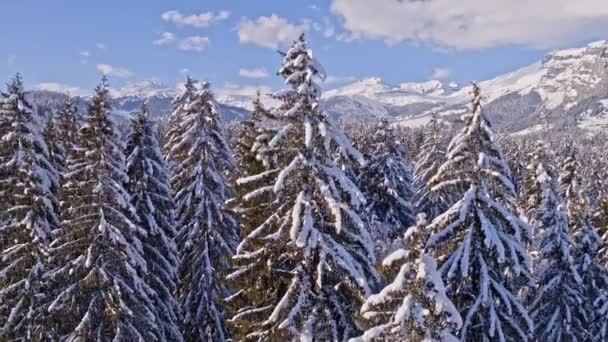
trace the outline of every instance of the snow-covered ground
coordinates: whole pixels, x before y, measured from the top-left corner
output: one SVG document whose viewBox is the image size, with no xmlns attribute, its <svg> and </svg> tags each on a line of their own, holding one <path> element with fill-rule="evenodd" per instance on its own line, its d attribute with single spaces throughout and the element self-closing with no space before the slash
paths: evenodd
<svg viewBox="0 0 608 342">
<path fill-rule="evenodd" d="M 422 127 L 426 125 L 431 119 L 431 115 L 424 115 L 426 116 L 421 116 L 406 118 L 395 122 L 394 125 L 399 126 L 401 126 L 413 128 Z"/>
</svg>

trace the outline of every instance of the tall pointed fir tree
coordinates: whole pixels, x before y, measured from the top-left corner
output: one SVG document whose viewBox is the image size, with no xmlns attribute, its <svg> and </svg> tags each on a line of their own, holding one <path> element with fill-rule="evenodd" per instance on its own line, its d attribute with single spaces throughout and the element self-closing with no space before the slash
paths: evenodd
<svg viewBox="0 0 608 342">
<path fill-rule="evenodd" d="M 176 223 L 178 228 L 177 243 L 180 258 L 179 269 L 179 284 L 177 296 L 183 310 L 182 333 L 186 341 L 222 341 L 228 338 L 224 322 L 226 318 L 226 311 L 220 300 L 229 293 L 222 280 L 229 268 L 229 261 L 239 240 L 238 226 L 235 220 L 224 209 L 224 203 L 231 196 L 231 192 L 221 172 L 234 167 L 232 153 L 225 140 L 222 130 L 219 108 L 210 91 L 208 83 L 202 83 L 198 90 L 193 81 L 189 80 L 190 85 L 174 101 L 175 110 L 172 115 L 175 119 L 166 147 L 166 159 L 173 161 L 175 166 L 172 180 L 173 196 L 176 206 Z"/>
<path fill-rule="evenodd" d="M 523 243 L 529 240 L 531 234 L 529 226 L 517 217 L 514 187 L 510 179 L 510 173 L 499 146 L 495 144 L 491 127 L 482 111 L 480 91 L 477 85 L 473 84 L 472 112 L 464 116 L 465 128 L 449 143 L 446 163 L 439 170 L 437 187 L 462 193 L 460 189 L 466 189 L 460 200 L 444 213 L 436 218 L 428 227 L 433 232 L 426 245 L 438 261 L 447 286 L 448 294 L 460 312 L 464 320 L 459 336 L 462 341 L 525 341 L 532 337 L 533 323 L 517 296 L 516 281 L 522 277 L 530 279 L 528 253 Z"/>
<path fill-rule="evenodd" d="M 174 136 L 180 134 L 178 126 L 181 114 L 187 111 L 184 106 L 192 102 L 196 92 L 196 81 L 189 76 L 188 75 L 182 89 L 171 102 L 172 109 L 166 124 L 165 144 L 162 148 L 163 156 L 167 156 L 171 147 L 167 142 L 177 137 Z M 170 170 L 173 171 L 175 160 L 167 160 L 168 165 Z"/>
<path fill-rule="evenodd" d="M 424 248 L 428 235 L 426 229 L 427 223 L 425 214 L 419 214 L 416 219 L 416 225 L 408 229 L 403 238 L 405 247 L 396 250 L 384 259 L 382 266 L 386 268 L 397 268 L 398 272 L 392 281 L 378 293 L 368 297 L 361 310 L 362 315 L 371 325 L 360 338 L 351 339 L 351 342 L 376 341 L 421 341 L 436 342 L 459 341 L 455 336 L 463 323 L 459 313 L 447 296 L 443 282 L 434 258 L 424 252 Z"/>
<path fill-rule="evenodd" d="M 54 146 L 56 150 L 55 166 L 60 174 L 67 172 L 67 160 L 68 154 L 72 153 L 76 141 L 78 129 L 78 123 L 77 110 L 73 98 L 68 97 L 63 106 L 58 112 L 53 115 L 52 125 L 54 129 Z"/>
<path fill-rule="evenodd" d="M 58 127 L 56 125 L 56 121 L 54 115 L 51 115 L 48 119 L 45 126 L 43 128 L 41 133 L 48 150 L 49 158 L 49 162 L 52 164 L 58 175 L 64 170 L 66 157 L 65 152 L 61 144 L 58 139 L 59 135 Z M 55 193 L 59 190 L 55 188 L 51 190 Z"/>
<path fill-rule="evenodd" d="M 56 326 L 58 336 L 64 341 L 159 341 L 162 336 L 156 322 L 156 309 L 149 295 L 152 291 L 141 276 L 147 270 L 139 237 L 146 234 L 132 219 L 135 210 L 130 204 L 130 198 L 123 186 L 128 180 L 123 153 L 124 147 L 120 141 L 116 127 L 110 117 L 108 86 L 104 77 L 96 90 L 77 136 L 77 145 L 67 160 L 66 181 L 61 190 L 64 204 L 62 226 L 50 248 L 53 263 L 57 267 L 48 274 L 55 297 L 48 310 Z"/>
<path fill-rule="evenodd" d="M 441 136 L 442 126 L 438 120 L 438 116 L 435 112 L 424 130 L 424 141 L 417 156 L 413 172 L 415 189 L 414 198 L 414 208 L 417 213 L 425 213 L 430 222 L 436 217 L 448 209 L 451 201 L 448 193 L 433 189 L 433 178 L 437 173 L 440 167 L 445 161 L 444 137 Z"/>
<path fill-rule="evenodd" d="M 53 230 L 57 229 L 59 220 L 56 214 L 58 203 L 51 189 L 57 185 L 57 175 L 50 161 L 47 148 L 40 134 L 40 128 L 29 104 L 26 100 L 21 79 L 18 74 L 8 85 L 8 90 L 0 104 L 0 175 L 2 211 L 0 215 L 0 341 L 45 341 L 53 338 L 48 330 L 45 309 L 48 304 L 48 299 L 44 277 L 44 273 L 48 268 L 48 244 Z"/>
<path fill-rule="evenodd" d="M 248 119 L 238 123 L 238 135 L 234 140 L 233 149 L 238 171 L 239 177 L 245 177 L 259 173 L 271 167 L 275 163 L 269 158 L 272 154 L 270 149 L 268 143 L 273 134 L 273 129 L 272 124 L 275 120 L 270 111 L 265 108 L 261 101 L 261 95 L 259 90 L 253 102 L 253 111 Z"/>
<path fill-rule="evenodd" d="M 127 189 L 131 196 L 131 204 L 135 209 L 139 218 L 139 224 L 147 232 L 141 239 L 143 250 L 143 255 L 147 263 L 147 272 L 144 279 L 154 291 L 150 296 L 158 313 L 157 321 L 162 331 L 161 341 L 181 341 L 182 337 L 179 328 L 179 306 L 174 296 L 176 290 L 178 261 L 177 250 L 174 240 L 176 233 L 173 215 L 174 205 L 171 196 L 170 182 L 158 140 L 155 125 L 150 119 L 148 105 L 144 103 L 140 111 L 131 121 L 131 126 L 126 148 L 128 185 Z"/>
<path fill-rule="evenodd" d="M 266 193 L 265 201 L 258 197 L 255 202 L 247 201 L 247 194 L 260 187 L 269 186 L 272 179 L 272 174 L 277 172 L 276 147 L 272 148 L 268 144 L 276 132 L 276 119 L 271 112 L 263 107 L 258 93 L 253 104 L 254 108 L 249 119 L 240 123 L 238 135 L 234 141 L 234 153 L 238 171 L 233 182 L 233 187 L 236 197 L 229 201 L 229 207 L 238 219 L 241 234 L 247 235 L 265 220 L 264 214 L 276 210 L 275 205 Z M 263 174 L 260 178 L 255 176 Z M 232 306 L 236 303 L 228 303 Z"/>
<path fill-rule="evenodd" d="M 568 140 L 565 147 L 565 157 L 562 163 L 559 179 L 561 190 L 567 204 L 569 224 L 573 237 L 574 244 L 573 251 L 574 263 L 582 282 L 583 301 L 581 305 L 583 309 L 576 318 L 581 322 L 581 328 L 579 340 L 589 340 L 594 335 L 598 334 L 603 338 L 607 337 L 605 325 L 608 318 L 608 313 L 604 307 L 608 306 L 607 300 L 605 288 L 608 284 L 606 269 L 599 264 L 599 251 L 602 246 L 602 241 L 594 224 L 588 198 L 583 187 L 578 173 L 580 166 L 577 160 L 577 150 L 575 144 Z"/>
<path fill-rule="evenodd" d="M 297 339 L 305 341 L 320 340 L 342 341 L 359 333 L 354 317 L 365 296 L 370 295 L 377 277 L 373 265 L 374 260 L 373 245 L 368 230 L 357 213 L 364 205 L 364 200 L 359 190 L 334 163 L 334 151 L 338 150 L 350 159 L 362 162 L 360 153 L 353 148 L 340 130 L 331 124 L 319 108 L 320 89 L 314 81 L 325 76 L 323 69 L 313 57 L 302 35 L 285 54 L 279 74 L 284 77 L 289 88 L 274 94 L 282 103 L 276 113 L 282 124 L 268 144 L 278 149 L 276 157 L 278 164 L 276 168 L 239 180 L 244 185 L 268 177 L 270 184 L 253 190 L 242 199 L 249 203 L 270 200 L 274 206 L 274 211 L 261 208 L 257 215 L 265 217 L 258 226 L 251 230 L 240 245 L 234 258 L 237 269 L 227 277 L 237 292 L 227 300 L 235 305 L 230 323 L 235 339 L 242 341 L 281 341 Z"/>
<path fill-rule="evenodd" d="M 370 137 L 365 153 L 367 163 L 362 169 L 358 178 L 358 185 L 366 199 L 366 214 L 369 220 L 370 232 L 375 243 L 377 251 L 382 251 L 386 249 L 388 243 L 402 236 L 407 228 L 413 224 L 414 218 L 411 202 L 413 191 L 412 179 L 410 167 L 401 152 L 395 135 L 386 118 L 382 119 L 376 126 Z"/>
<path fill-rule="evenodd" d="M 534 152 L 528 155 L 528 163 L 525 174 L 525 198 L 527 199 L 528 215 L 537 237 L 538 264 L 535 268 L 534 273 L 537 284 L 533 292 L 530 307 L 530 314 L 535 324 L 535 339 L 539 341 L 585 341 L 586 323 L 580 319 L 585 316 L 584 295 L 582 290 L 582 281 L 577 272 L 572 255 L 572 242 L 568 224 L 568 216 L 565 204 L 560 194 L 557 172 L 551 161 L 554 156 L 548 151 L 548 145 L 539 142 Z"/>
</svg>

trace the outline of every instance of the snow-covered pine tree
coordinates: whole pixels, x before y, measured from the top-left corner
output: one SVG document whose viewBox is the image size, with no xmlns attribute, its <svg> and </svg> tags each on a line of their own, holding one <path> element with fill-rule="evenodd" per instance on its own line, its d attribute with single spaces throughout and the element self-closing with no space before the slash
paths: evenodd
<svg viewBox="0 0 608 342">
<path fill-rule="evenodd" d="M 495 142 L 490 124 L 482 112 L 480 91 L 477 85 L 473 84 L 472 112 L 463 117 L 465 126 L 461 133 L 455 136 L 448 147 L 447 160 L 439 169 L 436 188 L 461 194 L 461 189 L 467 189 L 460 200 L 444 213 L 433 220 L 428 227 L 433 233 L 426 244 L 439 263 L 450 298 L 459 310 L 464 320 L 459 336 L 462 341 L 527 341 L 533 334 L 533 323 L 524 307 L 519 300 L 514 285 L 521 277 L 530 279 L 528 253 L 523 243 L 531 238 L 530 227 L 516 215 L 515 193 L 508 169 L 500 148 Z"/>
<path fill-rule="evenodd" d="M 505 152 L 504 154 L 511 173 L 511 178 L 517 194 L 521 195 L 525 190 L 523 185 L 526 172 L 526 162 L 525 157 L 533 151 L 527 150 L 527 146 L 533 145 L 535 143 L 527 138 L 522 138 L 518 141 L 513 140 L 507 135 L 503 135 L 502 143 L 501 146 Z"/>
<path fill-rule="evenodd" d="M 277 148 L 277 167 L 239 180 L 241 184 L 256 182 L 265 177 L 270 177 L 269 185 L 255 189 L 242 198 L 250 204 L 270 196 L 275 208 L 272 212 L 262 207 L 258 212 L 260 225 L 249 232 L 240 245 L 234 258 L 237 268 L 228 278 L 236 292 L 228 301 L 239 302 L 229 323 L 236 339 L 242 341 L 279 341 L 299 339 L 303 341 L 321 340 L 342 341 L 359 333 L 354 317 L 365 297 L 370 294 L 378 277 L 373 267 L 373 245 L 368 230 L 356 212 L 365 206 L 362 194 L 334 163 L 334 151 L 338 150 L 350 158 L 363 162 L 360 153 L 353 149 L 341 130 L 332 125 L 319 108 L 320 89 L 314 81 L 326 74 L 306 46 L 305 38 L 301 36 L 284 55 L 280 72 L 289 88 L 274 94 L 282 103 L 275 114 L 281 121 L 281 126 L 268 145 Z"/>
<path fill-rule="evenodd" d="M 57 173 L 58 176 L 65 167 L 65 158 L 66 160 L 65 152 L 58 138 L 59 132 L 55 122 L 55 118 L 52 114 L 51 116 L 47 121 L 41 132 L 46 145 L 48 150 L 49 157 L 49 161 L 53 166 Z M 58 188 L 52 189 L 53 193 L 57 193 Z"/>
<path fill-rule="evenodd" d="M 416 225 L 408 229 L 403 238 L 405 247 L 396 250 L 384 259 L 382 266 L 386 268 L 397 268 L 398 272 L 393 280 L 377 294 L 371 295 L 362 306 L 361 314 L 371 325 L 360 338 L 351 339 L 351 342 L 368 341 L 421 341 L 436 342 L 459 341 L 455 336 L 460 328 L 462 321 L 459 313 L 447 296 L 443 282 L 434 258 L 424 252 L 424 247 L 428 237 L 426 215 L 422 213 L 416 217 Z"/>
<path fill-rule="evenodd" d="M 535 324 L 535 339 L 539 341 L 585 341 L 586 322 L 580 320 L 585 316 L 584 295 L 582 288 L 582 281 L 577 272 L 572 255 L 572 243 L 570 231 L 568 225 L 568 216 L 565 204 L 560 194 L 557 172 L 551 161 L 553 156 L 546 144 L 541 142 L 537 146 L 534 152 L 529 154 L 525 180 L 526 187 L 525 196 L 527 200 L 528 215 L 537 237 L 538 264 L 535 268 L 534 273 L 537 284 L 532 294 L 532 299 L 529 308 L 531 316 Z"/>
<path fill-rule="evenodd" d="M 416 213 L 425 213 L 429 222 L 448 209 L 451 201 L 449 194 L 439 191 L 432 191 L 434 185 L 431 181 L 438 171 L 440 166 L 445 162 L 445 157 L 444 138 L 441 134 L 442 130 L 442 126 L 439 122 L 437 113 L 433 113 L 429 122 L 424 129 L 424 142 L 421 147 L 415 162 L 413 175 L 415 188 L 414 199 L 414 208 Z"/>
<path fill-rule="evenodd" d="M 265 215 L 269 212 L 273 212 L 276 208 L 271 192 L 267 192 L 262 201 L 262 196 L 258 196 L 255 202 L 247 200 L 247 194 L 259 188 L 271 185 L 273 173 L 278 173 L 276 155 L 276 147 L 272 148 L 268 144 L 276 132 L 277 121 L 270 111 L 264 108 L 258 96 L 254 101 L 254 109 L 249 120 L 240 123 L 240 132 L 234 143 L 234 152 L 238 170 L 237 176 L 233 183 L 235 198 L 231 199 L 228 205 L 238 218 L 241 234 L 247 235 L 261 224 L 266 219 Z M 233 309 L 238 296 L 228 303 Z M 262 174 L 266 176 L 250 178 L 248 177 Z"/>
<path fill-rule="evenodd" d="M 565 148 L 565 157 L 562 163 L 559 179 L 562 194 L 566 200 L 569 224 L 573 237 L 574 246 L 572 251 L 575 267 L 582 281 L 583 302 L 581 306 L 584 310 L 574 318 L 580 321 L 582 326 L 579 336 L 579 340 L 588 340 L 594 335 L 598 336 L 597 326 L 601 326 L 599 334 L 604 338 L 608 337 L 605 332 L 606 321 L 608 321 L 608 313 L 604 307 L 608 305 L 605 288 L 608 282 L 606 269 L 599 262 L 599 251 L 603 243 L 594 224 L 589 202 L 578 173 L 580 166 L 577 160 L 577 149 L 572 141 L 567 141 Z"/>
<path fill-rule="evenodd" d="M 105 77 L 96 90 L 77 136 L 77 145 L 67 160 L 68 171 L 65 175 L 65 183 L 62 188 L 64 206 L 62 225 L 50 247 L 53 265 L 57 267 L 47 274 L 52 286 L 53 300 L 48 310 L 56 326 L 57 333 L 64 341 L 159 341 L 162 336 L 156 322 L 156 309 L 148 294 L 152 291 L 139 274 L 147 272 L 139 237 L 146 233 L 132 221 L 135 210 L 130 204 L 130 198 L 123 186 L 128 180 L 125 170 L 124 147 L 119 138 L 116 127 L 110 117 L 108 88 Z"/>
<path fill-rule="evenodd" d="M 181 115 L 187 112 L 186 106 L 193 101 L 196 91 L 196 81 L 188 76 L 182 88 L 183 88 L 175 97 L 172 101 L 172 109 L 166 124 L 165 144 L 162 148 L 163 155 L 166 157 L 169 153 L 170 146 L 166 142 L 177 139 L 180 133 L 178 125 L 181 119 Z M 171 169 L 175 166 L 173 160 L 167 160 Z"/>
<path fill-rule="evenodd" d="M 240 178 L 260 173 L 269 168 L 271 168 L 274 163 L 270 156 L 272 155 L 268 143 L 274 132 L 272 128 L 272 124 L 275 120 L 270 111 L 265 108 L 261 101 L 261 95 L 259 90 L 253 102 L 253 109 L 249 119 L 239 123 L 239 136 L 235 138 L 233 150 Z"/>
<path fill-rule="evenodd" d="M 8 90 L 0 104 L 0 182 L 1 186 L 0 199 L 3 209 L 0 215 L 0 341 L 40 341 L 52 339 L 51 334 L 47 329 L 46 312 L 48 301 L 43 275 L 48 266 L 48 244 L 53 230 L 57 229 L 59 221 L 56 213 L 59 204 L 51 190 L 57 186 L 57 175 L 49 159 L 48 150 L 40 133 L 40 129 L 32 112 L 32 108 L 26 100 L 21 78 L 18 74 L 8 85 Z"/>
<path fill-rule="evenodd" d="M 141 239 L 143 254 L 147 264 L 147 272 L 144 279 L 155 292 L 149 294 L 158 314 L 157 321 L 162 331 L 161 341 L 181 341 L 179 306 L 174 296 L 176 290 L 178 261 L 177 249 L 174 240 L 176 233 L 173 215 L 174 205 L 171 195 L 170 181 L 166 169 L 165 162 L 162 156 L 154 123 L 149 119 L 149 110 L 145 102 L 140 111 L 131 121 L 131 126 L 126 147 L 128 184 L 127 188 L 131 197 L 131 204 L 135 209 L 139 218 L 139 225 L 147 232 Z"/>
<path fill-rule="evenodd" d="M 55 131 L 54 138 L 54 144 L 56 151 L 55 166 L 60 174 L 67 172 L 67 162 L 68 154 L 72 153 L 77 136 L 78 128 L 77 110 L 75 106 L 73 98 L 68 97 L 62 109 L 53 115 L 52 122 Z"/>
<path fill-rule="evenodd" d="M 414 223 L 414 216 L 411 201 L 413 193 L 412 177 L 410 167 L 400 151 L 397 140 L 387 119 L 381 119 L 370 136 L 365 153 L 367 163 L 361 170 L 357 182 L 366 200 L 366 214 L 369 221 L 370 233 L 375 242 L 377 251 L 384 251 L 388 244 L 404 234 L 405 230 Z"/>
<path fill-rule="evenodd" d="M 186 88 L 174 101 L 175 110 L 172 114 L 176 119 L 167 142 L 165 159 L 174 161 L 174 174 L 172 179 L 173 197 L 176 205 L 177 245 L 180 258 L 179 273 L 179 283 L 177 296 L 183 310 L 182 333 L 186 341 L 222 341 L 228 338 L 224 322 L 226 318 L 226 311 L 220 300 L 230 293 L 223 282 L 223 278 L 228 271 L 230 258 L 239 241 L 238 224 L 224 209 L 224 203 L 232 194 L 222 175 L 222 171 L 233 168 L 234 162 L 231 151 L 224 138 L 220 117 L 219 106 L 214 99 L 208 83 L 202 83 L 197 90 L 193 80 L 188 80 Z"/>
</svg>

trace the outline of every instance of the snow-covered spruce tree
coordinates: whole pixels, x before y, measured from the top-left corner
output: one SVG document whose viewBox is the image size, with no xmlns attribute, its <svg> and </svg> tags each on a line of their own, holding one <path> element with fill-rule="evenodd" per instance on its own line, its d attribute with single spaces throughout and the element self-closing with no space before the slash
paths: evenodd
<svg viewBox="0 0 608 342">
<path fill-rule="evenodd" d="M 176 108 L 172 115 L 176 120 L 165 148 L 167 152 L 165 158 L 174 162 L 175 167 L 172 179 L 173 197 L 176 205 L 177 245 L 180 259 L 179 268 L 179 284 L 177 294 L 183 312 L 182 335 L 186 341 L 223 341 L 228 337 L 224 323 L 226 312 L 221 303 L 221 299 L 230 293 L 222 281 L 229 267 L 229 261 L 239 241 L 238 224 L 224 209 L 224 203 L 230 197 L 231 192 L 222 175 L 222 171 L 233 167 L 234 163 L 231 151 L 224 138 L 220 118 L 219 108 L 210 91 L 208 83 L 202 83 L 198 90 L 193 81 L 189 79 L 190 84 L 174 102 Z"/>
<path fill-rule="evenodd" d="M 554 166 L 551 162 L 552 156 L 545 143 L 539 143 L 534 152 L 529 155 L 525 175 L 526 190 L 525 195 L 528 207 L 528 216 L 536 234 L 539 264 L 535 268 L 534 273 L 537 284 L 532 294 L 532 300 L 529 307 L 531 316 L 535 324 L 535 339 L 539 341 L 585 341 L 586 322 L 580 320 L 585 316 L 584 297 L 582 289 L 582 281 L 577 272 L 572 255 L 572 243 L 568 223 L 568 217 L 565 203 L 560 195 L 557 174 Z"/>
<path fill-rule="evenodd" d="M 46 145 L 48 150 L 49 158 L 50 163 L 52 164 L 58 175 L 65 169 L 65 162 L 66 158 L 65 151 L 63 147 L 59 141 L 59 132 L 53 115 L 47 120 L 47 121 L 41 132 Z M 55 188 L 51 190 L 55 193 L 59 190 Z"/>
<path fill-rule="evenodd" d="M 53 124 L 54 132 L 54 146 L 56 150 L 55 166 L 60 174 L 66 173 L 67 169 L 66 161 L 68 157 L 68 154 L 73 152 L 73 148 L 76 140 L 78 129 L 78 125 L 77 110 L 75 106 L 73 98 L 68 97 L 62 109 L 53 115 L 52 121 L 49 125 Z"/>
<path fill-rule="evenodd" d="M 271 184 L 253 190 L 242 198 L 247 204 L 271 199 L 275 207 L 273 212 L 261 207 L 257 213 L 260 224 L 248 233 L 238 248 L 234 259 L 237 269 L 227 277 L 236 292 L 228 301 L 234 303 L 233 317 L 229 322 L 235 339 L 241 341 L 278 341 L 295 340 L 343 341 L 360 333 L 354 319 L 364 298 L 371 293 L 378 277 L 373 267 L 374 258 L 372 238 L 356 212 L 365 205 L 360 191 L 333 162 L 334 151 L 339 150 L 350 158 L 362 162 L 362 157 L 350 144 L 341 131 L 330 123 L 327 117 L 319 109 L 320 89 L 315 82 L 315 78 L 323 78 L 325 74 L 321 66 L 313 59 L 312 52 L 307 49 L 305 39 L 302 35 L 284 55 L 280 72 L 289 88 L 274 95 L 283 102 L 276 113 L 282 124 L 268 146 L 277 148 L 277 168 L 238 180 L 243 185 L 269 176 Z"/>
<path fill-rule="evenodd" d="M 32 108 L 26 100 L 21 79 L 18 74 L 8 85 L 8 90 L 0 104 L 0 198 L 3 209 L 0 215 L 0 341 L 41 341 L 51 339 L 53 335 L 47 330 L 46 311 L 48 300 L 43 276 L 48 266 L 48 244 L 53 230 L 57 229 L 59 220 L 56 214 L 58 203 L 52 191 L 57 185 L 57 175 L 49 159 L 48 150 L 40 133 L 40 129 L 32 112 Z"/>
<path fill-rule="evenodd" d="M 64 204 L 62 226 L 51 245 L 50 251 L 53 265 L 57 267 L 47 274 L 52 286 L 53 300 L 48 310 L 56 326 L 57 334 L 65 341 L 158 341 L 162 337 L 156 322 L 156 309 L 149 295 L 152 291 L 139 274 L 146 272 L 140 238 L 147 233 L 132 221 L 135 210 L 130 204 L 130 198 L 123 186 L 128 180 L 125 170 L 124 147 L 119 139 L 117 129 L 110 117 L 108 88 L 104 77 L 96 90 L 77 136 L 77 145 L 67 160 L 68 171 L 65 175 L 65 183 L 61 190 Z"/>
<path fill-rule="evenodd" d="M 608 282 L 606 269 L 599 262 L 599 251 L 602 246 L 602 241 L 593 222 L 592 214 L 589 206 L 589 202 L 581 183 L 580 177 L 578 173 L 580 166 L 577 160 L 577 149 L 570 140 L 565 148 L 565 158 L 562 163 L 559 179 L 562 192 L 567 204 L 569 224 L 573 237 L 574 246 L 573 250 L 574 264 L 582 282 L 581 287 L 585 301 L 580 305 L 585 309 L 575 318 L 581 322 L 582 330 L 579 335 L 579 340 L 589 340 L 592 335 L 600 334 L 603 338 L 607 337 L 605 329 L 608 319 L 608 310 L 604 308 L 608 305 L 605 288 Z M 599 325 L 602 328 L 594 328 Z"/>
<path fill-rule="evenodd" d="M 131 126 L 126 147 L 128 184 L 127 188 L 131 197 L 131 204 L 135 209 L 139 218 L 139 224 L 146 232 L 141 241 L 148 271 L 144 278 L 147 283 L 154 291 L 150 296 L 158 314 L 157 321 L 162 331 L 161 341 L 181 341 L 182 337 L 179 328 L 179 306 L 174 296 L 176 289 L 178 260 L 177 251 L 174 240 L 176 233 L 173 215 L 174 205 L 171 196 L 170 182 L 160 148 L 154 123 L 150 120 L 148 106 L 144 103 L 140 111 L 131 121 Z"/>
<path fill-rule="evenodd" d="M 272 175 L 278 173 L 276 156 L 277 148 L 269 146 L 269 142 L 275 136 L 278 122 L 270 112 L 263 107 L 258 97 L 254 102 L 254 109 L 249 120 L 240 123 L 239 135 L 234 142 L 234 152 L 238 170 L 236 178 L 233 183 L 235 197 L 228 202 L 228 206 L 238 218 L 241 234 L 247 235 L 261 224 L 266 219 L 265 214 L 272 212 L 277 208 L 269 191 L 263 196 L 258 196 L 255 201 L 247 201 L 247 194 L 261 187 L 271 186 L 272 182 Z M 249 178 L 248 177 L 264 174 L 260 177 Z M 229 306 L 234 308 L 234 299 Z"/>
<path fill-rule="evenodd" d="M 480 89 L 473 83 L 473 100 L 471 113 L 464 116 L 465 126 L 461 133 L 455 136 L 448 147 L 447 161 L 439 168 L 437 188 L 460 192 L 461 188 L 467 189 L 460 200 L 444 213 L 433 220 L 427 228 L 433 233 L 427 242 L 427 247 L 438 262 L 447 287 L 448 295 L 460 312 L 464 320 L 459 336 L 462 341 L 527 341 L 533 334 L 533 323 L 526 310 L 517 297 L 517 290 L 513 285 L 522 277 L 530 279 L 528 253 L 523 243 L 529 240 L 531 234 L 529 226 L 517 217 L 514 188 L 510 180 L 509 171 L 499 146 L 495 144 L 491 127 L 482 111 Z"/>
<path fill-rule="evenodd" d="M 455 336 L 463 323 L 459 313 L 447 296 L 443 282 L 435 261 L 432 257 L 424 252 L 424 248 L 428 235 L 425 229 L 427 225 L 425 214 L 419 214 L 416 219 L 416 225 L 408 229 L 404 237 L 404 245 L 408 247 L 398 249 L 384 259 L 382 266 L 386 268 L 397 268 L 398 272 L 393 280 L 377 294 L 371 295 L 362 306 L 361 314 L 371 325 L 360 338 L 351 339 L 351 342 L 366 341 L 427 341 L 432 342 L 459 341 Z"/>
<path fill-rule="evenodd" d="M 361 170 L 358 180 L 358 185 L 366 200 L 366 213 L 370 222 L 370 233 L 376 244 L 377 250 L 383 250 L 386 244 L 402 236 L 407 228 L 415 222 L 411 202 L 413 191 L 411 171 L 405 159 L 401 154 L 395 137 L 387 119 L 382 119 L 375 127 L 366 150 L 365 155 L 368 162 Z"/>
<path fill-rule="evenodd" d="M 253 109 L 249 119 L 239 123 L 239 136 L 235 138 L 233 150 L 238 170 L 238 173 L 241 178 L 259 173 L 267 169 L 272 167 L 275 163 L 270 156 L 272 155 L 271 150 L 268 145 L 269 141 L 275 133 L 272 128 L 272 124 L 275 120 L 270 111 L 263 107 L 259 90 L 253 102 Z"/>
<path fill-rule="evenodd" d="M 424 130 L 424 142 L 421 147 L 414 165 L 414 185 L 416 189 L 414 195 L 414 208 L 416 213 L 425 213 L 429 222 L 449 208 L 450 197 L 448 193 L 444 193 L 440 191 L 432 191 L 433 184 L 431 181 L 438 171 L 440 166 L 445 162 L 444 138 L 441 134 L 442 130 L 442 126 L 438 121 L 438 115 L 434 113 Z"/>
<path fill-rule="evenodd" d="M 166 157 L 169 153 L 170 146 L 166 142 L 177 139 L 181 132 L 178 126 L 182 115 L 187 112 L 187 105 L 193 101 L 196 91 L 196 81 L 188 76 L 182 90 L 178 93 L 172 101 L 172 109 L 166 124 L 165 144 L 162 148 L 163 155 Z M 175 165 L 173 160 L 166 160 L 172 170 Z"/>
</svg>

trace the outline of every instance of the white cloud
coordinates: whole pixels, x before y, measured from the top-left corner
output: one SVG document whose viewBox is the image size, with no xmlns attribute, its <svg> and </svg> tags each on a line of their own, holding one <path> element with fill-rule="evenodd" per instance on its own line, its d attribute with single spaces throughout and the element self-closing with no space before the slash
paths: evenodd
<svg viewBox="0 0 608 342">
<path fill-rule="evenodd" d="M 176 37 L 174 33 L 168 32 L 162 32 L 160 39 L 153 41 L 153 44 L 161 46 L 171 45 L 175 43 L 178 49 L 184 51 L 191 51 L 200 52 L 204 51 L 209 47 L 210 41 L 208 37 L 196 36 L 192 36 L 180 39 Z"/>
<path fill-rule="evenodd" d="M 97 70 L 102 73 L 102 74 L 119 78 L 128 78 L 132 76 L 133 74 L 131 71 L 123 67 L 117 67 L 107 64 L 100 64 L 98 65 L 97 66 Z"/>
<path fill-rule="evenodd" d="M 216 92 L 219 96 L 227 96 L 231 95 L 246 96 L 255 96 L 258 90 L 263 94 L 268 94 L 273 92 L 271 88 L 266 86 L 260 86 L 240 85 L 235 83 L 227 82 L 221 87 L 217 89 Z"/>
<path fill-rule="evenodd" d="M 91 56 L 91 52 L 87 50 L 82 50 L 84 51 L 80 51 L 79 54 L 81 56 L 87 58 Z"/>
<path fill-rule="evenodd" d="M 163 32 L 162 34 L 161 32 L 161 37 L 158 39 L 153 41 L 153 44 L 156 45 L 160 45 L 160 46 L 172 44 L 174 41 L 175 43 L 176 38 L 174 34 L 170 32 Z"/>
<path fill-rule="evenodd" d="M 306 22 L 300 25 L 290 24 L 286 18 L 273 14 L 270 16 L 264 16 L 253 19 L 243 18 L 237 28 L 240 43 L 249 43 L 258 45 L 264 47 L 276 49 L 280 47 L 284 47 L 296 40 L 300 34 L 308 30 L 309 26 Z"/>
<path fill-rule="evenodd" d="M 433 69 L 433 74 L 431 75 L 431 79 L 436 80 L 442 80 L 447 78 L 450 76 L 451 72 L 449 69 L 445 68 L 439 68 L 439 67 Z"/>
<path fill-rule="evenodd" d="M 72 95 L 80 95 L 85 94 L 81 88 L 64 84 L 52 82 L 48 82 L 46 83 L 40 83 L 33 86 L 34 89 L 39 90 L 43 90 L 62 93 Z"/>
<path fill-rule="evenodd" d="M 182 74 L 188 74 L 190 73 L 190 69 L 186 68 L 181 68 L 179 72 Z"/>
<path fill-rule="evenodd" d="M 204 51 L 209 47 L 210 41 L 208 37 L 196 36 L 192 36 L 180 40 L 177 44 L 178 49 L 185 51 L 193 51 L 200 52 Z"/>
<path fill-rule="evenodd" d="M 96 43 L 96 47 L 101 50 L 103 50 L 107 49 L 107 46 L 103 43 L 98 43 L 100 42 Z"/>
<path fill-rule="evenodd" d="M 349 35 L 356 39 L 376 39 L 383 40 L 390 44 L 405 42 L 428 44 L 439 48 L 460 49 L 478 49 L 509 45 L 521 45 L 536 48 L 553 48 L 575 43 L 582 40 L 594 39 L 600 36 L 599 32 L 608 30 L 608 0 L 537 0 L 523 1 L 487 0 L 432 0 L 418 1 L 374 0 L 374 6 L 369 6 L 369 0 L 332 0 L 331 11 L 342 19 L 343 26 Z"/>
<path fill-rule="evenodd" d="M 180 25 L 186 25 L 195 27 L 200 28 L 208 27 L 213 23 L 227 19 L 230 15 L 230 11 L 221 11 L 217 13 L 210 12 L 206 12 L 198 14 L 189 15 L 185 15 L 176 10 L 170 10 L 162 13 L 161 18 L 165 21 L 174 23 Z"/>
<path fill-rule="evenodd" d="M 11 55 L 7 58 L 7 63 L 10 65 L 16 64 L 15 63 L 17 59 L 17 56 L 15 55 Z"/>
<path fill-rule="evenodd" d="M 268 77 L 268 73 L 266 69 L 262 67 L 263 68 L 254 68 L 250 69 L 246 68 L 240 68 L 239 73 L 240 76 L 248 78 L 264 78 Z"/>
<path fill-rule="evenodd" d="M 329 85 L 330 84 L 336 84 L 352 82 L 356 81 L 358 79 L 354 76 L 342 76 L 328 75 L 326 78 L 324 83 Z"/>
<path fill-rule="evenodd" d="M 332 37 L 335 33 L 335 29 L 331 22 L 326 16 L 323 21 L 323 23 L 315 22 L 312 23 L 312 27 L 314 31 L 319 32 L 326 38 L 328 38 Z"/>
</svg>

